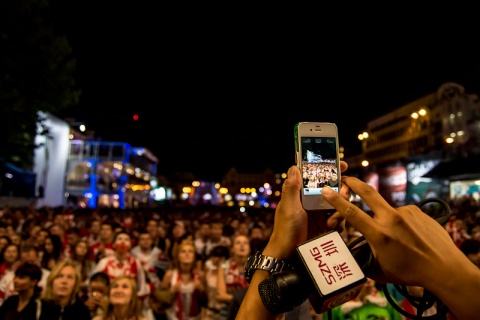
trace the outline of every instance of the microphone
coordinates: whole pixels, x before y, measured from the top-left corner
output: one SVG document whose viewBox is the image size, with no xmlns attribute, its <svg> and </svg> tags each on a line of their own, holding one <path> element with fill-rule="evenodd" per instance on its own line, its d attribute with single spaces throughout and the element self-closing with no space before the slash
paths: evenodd
<svg viewBox="0 0 480 320">
<path fill-rule="evenodd" d="M 321 314 L 356 297 L 367 280 L 365 274 L 367 274 L 374 261 L 370 247 L 367 242 L 351 250 L 337 231 L 331 231 L 309 240 L 297 246 L 295 256 L 292 262 L 294 271 L 284 271 L 272 274 L 261 282 L 258 289 L 262 301 L 267 310 L 274 315 L 290 311 L 301 304 L 308 298 L 316 313 Z"/>
</svg>

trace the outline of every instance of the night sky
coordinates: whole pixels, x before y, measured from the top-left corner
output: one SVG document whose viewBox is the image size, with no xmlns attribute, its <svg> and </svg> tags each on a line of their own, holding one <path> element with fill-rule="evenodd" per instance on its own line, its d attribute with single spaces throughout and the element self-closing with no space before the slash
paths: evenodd
<svg viewBox="0 0 480 320">
<path fill-rule="evenodd" d="M 335 122 L 339 129 L 339 144 L 344 146 L 347 156 L 360 150 L 357 135 L 365 128 L 368 121 L 435 91 L 446 82 L 457 82 L 466 88 L 467 93 L 480 94 L 480 50 L 473 40 L 466 41 L 463 37 L 468 30 L 442 30 L 388 31 L 388 26 L 348 28 L 348 32 L 325 30 L 317 32 L 296 28 L 275 28 L 271 24 L 227 17 L 217 21 L 205 18 L 193 21 L 179 14 L 177 20 L 169 18 L 168 13 L 131 3 L 124 7 L 81 1 L 68 2 L 52 1 L 57 30 L 66 34 L 77 60 L 76 80 L 83 93 L 79 104 L 58 115 L 86 122 L 88 128 L 95 130 L 97 138 L 106 141 L 123 141 L 150 149 L 159 159 L 158 172 L 162 174 L 188 170 L 201 179 L 219 180 L 231 166 L 242 172 L 260 172 L 269 167 L 278 172 L 285 172 L 294 162 L 293 128 L 297 121 Z M 139 121 L 132 120 L 134 114 L 139 114 Z"/>
</svg>

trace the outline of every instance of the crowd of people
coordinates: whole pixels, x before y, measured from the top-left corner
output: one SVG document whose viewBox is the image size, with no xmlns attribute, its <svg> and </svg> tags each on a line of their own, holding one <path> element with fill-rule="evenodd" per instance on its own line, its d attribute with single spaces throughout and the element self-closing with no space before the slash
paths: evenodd
<svg viewBox="0 0 480 320">
<path fill-rule="evenodd" d="M 271 239 L 274 229 L 275 209 L 253 208 L 245 213 L 230 207 L 196 206 L 171 206 L 122 210 L 113 208 L 79 209 L 68 207 L 27 207 L 11 208 L 5 205 L 0 211 L 0 319 L 69 319 L 120 320 L 124 319 L 149 320 L 216 320 L 235 319 L 248 292 L 249 284 L 244 277 L 244 266 L 248 256 L 258 251 L 263 251 Z M 449 221 L 443 226 L 455 244 L 473 264 L 480 268 L 480 202 L 471 196 L 449 201 L 453 212 Z M 370 278 L 363 294 L 354 301 L 350 301 L 332 311 L 335 319 L 342 319 L 350 312 L 359 312 L 364 304 L 388 306 L 387 312 L 391 319 L 406 319 L 403 315 L 394 310 L 375 284 L 375 280 Z M 307 299 L 302 305 L 287 313 L 285 319 L 327 319 L 324 314 L 316 314 Z M 341 234 L 347 244 L 362 234 L 347 221 Z M 401 308 L 413 308 L 407 302 Z"/>
</svg>

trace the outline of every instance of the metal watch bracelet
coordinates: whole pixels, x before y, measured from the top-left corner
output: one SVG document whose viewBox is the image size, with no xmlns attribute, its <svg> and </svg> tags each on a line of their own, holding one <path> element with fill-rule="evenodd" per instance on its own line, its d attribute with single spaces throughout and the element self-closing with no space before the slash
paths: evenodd
<svg viewBox="0 0 480 320">
<path fill-rule="evenodd" d="M 247 259 L 245 266 L 245 278 L 249 284 L 256 270 L 264 270 L 270 273 L 274 273 L 279 272 L 285 269 L 293 269 L 286 261 L 279 260 L 275 258 L 268 256 L 263 255 L 258 250 L 254 255 L 250 255 Z"/>
</svg>

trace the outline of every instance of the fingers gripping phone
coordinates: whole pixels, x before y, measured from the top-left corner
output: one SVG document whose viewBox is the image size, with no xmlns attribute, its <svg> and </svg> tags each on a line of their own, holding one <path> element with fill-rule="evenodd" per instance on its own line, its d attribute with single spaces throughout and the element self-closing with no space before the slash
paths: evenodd
<svg viewBox="0 0 480 320">
<path fill-rule="evenodd" d="M 294 131 L 296 154 L 296 164 L 299 168 L 302 175 L 302 183 L 301 196 L 302 204 L 305 210 L 328 210 L 335 209 L 325 200 L 324 200 L 321 193 L 324 186 L 330 186 L 334 191 L 339 192 L 341 177 L 338 138 L 338 132 L 336 124 L 324 122 L 299 122 L 294 126 Z"/>
</svg>

